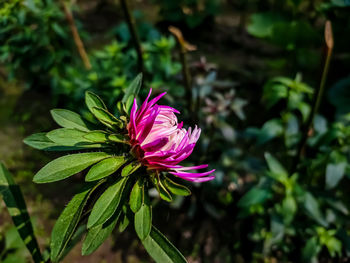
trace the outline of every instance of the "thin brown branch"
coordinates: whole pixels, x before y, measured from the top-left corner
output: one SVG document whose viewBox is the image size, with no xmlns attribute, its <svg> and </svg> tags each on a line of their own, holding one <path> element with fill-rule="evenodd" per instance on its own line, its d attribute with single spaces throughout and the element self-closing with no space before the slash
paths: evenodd
<svg viewBox="0 0 350 263">
<path fill-rule="evenodd" d="M 180 48 L 180 58 L 182 66 L 182 70 L 183 80 L 186 91 L 186 96 L 188 109 L 191 115 L 192 111 L 193 113 L 192 90 L 192 82 L 189 68 L 186 55 L 188 51 L 191 51 L 196 50 L 196 47 L 186 42 L 183 36 L 181 31 L 177 28 L 171 25 L 168 29 L 175 37 Z"/>
<path fill-rule="evenodd" d="M 327 77 L 334 44 L 331 22 L 326 20 L 324 35 L 326 47 L 326 57 L 319 88 L 315 91 L 314 95 L 311 111 L 305 124 L 302 128 L 302 137 L 300 141 L 297 149 L 297 153 L 293 161 L 291 170 L 291 174 L 295 172 L 306 144 L 307 139 L 309 136 L 312 126 L 314 118 L 318 111 L 321 103 L 325 87 Z"/>
<path fill-rule="evenodd" d="M 90 61 L 87 54 L 83 43 L 81 39 L 77 28 L 75 24 L 74 18 L 70 10 L 64 1 L 61 1 L 65 15 L 71 30 L 74 42 L 78 50 L 80 56 L 83 62 L 86 69 L 89 70 L 92 68 Z"/>
<path fill-rule="evenodd" d="M 143 76 L 145 76 L 144 68 L 143 53 L 141 43 L 136 30 L 136 24 L 134 19 L 130 11 L 130 8 L 128 4 L 128 0 L 121 0 L 121 4 L 126 18 L 130 33 L 132 37 L 134 43 L 138 58 L 138 69 L 139 73 L 143 73 Z"/>
</svg>

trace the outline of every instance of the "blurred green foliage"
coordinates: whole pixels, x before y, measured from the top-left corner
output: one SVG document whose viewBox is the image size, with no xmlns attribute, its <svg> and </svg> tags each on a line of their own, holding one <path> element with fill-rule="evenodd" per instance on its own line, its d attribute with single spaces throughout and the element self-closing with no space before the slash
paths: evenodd
<svg viewBox="0 0 350 263">
<path fill-rule="evenodd" d="M 160 15 L 162 20 L 172 23 L 183 23 L 190 28 L 195 28 L 199 26 L 203 23 L 208 19 L 212 18 L 219 13 L 220 9 L 220 0 L 181 0 L 177 1 L 167 0 L 153 0 L 153 2 L 159 5 L 160 11 L 159 9 Z"/>
<path fill-rule="evenodd" d="M 29 254 L 26 249 L 26 248 L 15 227 L 11 227 L 2 233 L 3 229 L 1 229 L 0 234 L 0 261 L 4 263 L 24 263 L 29 261 L 27 261 L 28 255 Z"/>
<path fill-rule="evenodd" d="M 137 55 L 133 47 L 126 42 L 113 41 L 102 48 L 89 53 L 89 57 L 92 65 L 92 70 L 87 70 L 82 66 L 80 60 L 75 64 L 67 65 L 62 71 L 52 70 L 52 87 L 54 95 L 58 97 L 64 95 L 63 99 L 70 98 L 66 103 L 71 107 L 78 102 L 83 102 L 85 91 L 89 90 L 97 93 L 106 99 L 107 104 L 111 105 L 121 97 L 137 70 Z M 174 61 L 172 55 L 175 45 L 175 41 L 173 37 L 165 37 L 163 36 L 151 41 L 143 43 L 143 55 L 145 62 L 145 74 L 147 74 L 147 85 L 153 88 L 180 89 L 173 77 L 181 71 L 181 66 L 178 62 Z"/>
<path fill-rule="evenodd" d="M 37 88 L 46 88 L 50 79 L 49 72 L 55 67 L 60 67 L 71 62 L 71 55 L 72 43 L 69 30 L 66 25 L 64 14 L 60 11 L 60 6 L 54 1 L 49 0 L 45 1 L 33 0 L 14 0 L 0 2 L 0 62 L 4 63 L 8 71 L 8 75 L 10 79 L 24 80 L 27 86 Z"/>
</svg>

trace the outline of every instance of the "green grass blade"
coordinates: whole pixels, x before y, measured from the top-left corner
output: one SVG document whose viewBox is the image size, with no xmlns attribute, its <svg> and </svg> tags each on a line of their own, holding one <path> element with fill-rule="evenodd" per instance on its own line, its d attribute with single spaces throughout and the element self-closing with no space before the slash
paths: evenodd
<svg viewBox="0 0 350 263">
<path fill-rule="evenodd" d="M 36 239 L 27 209 L 22 193 L 18 185 L 13 180 L 12 176 L 2 163 L 0 163 L 0 192 L 11 216 L 14 223 L 18 231 L 20 236 L 24 242 L 30 253 L 35 263 L 43 262 L 42 256 Z"/>
</svg>

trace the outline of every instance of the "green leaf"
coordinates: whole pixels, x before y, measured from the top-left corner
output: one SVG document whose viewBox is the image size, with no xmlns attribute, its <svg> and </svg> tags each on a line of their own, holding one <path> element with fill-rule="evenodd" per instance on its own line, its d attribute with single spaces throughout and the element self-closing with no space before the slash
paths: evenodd
<svg viewBox="0 0 350 263">
<path fill-rule="evenodd" d="M 18 185 L 14 181 L 11 175 L 4 165 L 0 162 L 0 193 L 3 197 L 3 199 L 8 209 L 9 213 L 18 232 L 30 253 L 35 263 L 43 262 L 42 257 L 33 229 L 31 222 L 24 199 L 21 191 Z"/>
<path fill-rule="evenodd" d="M 134 222 L 135 224 L 135 230 L 138 236 L 141 240 L 144 240 L 150 233 L 152 225 L 152 209 L 149 203 L 150 202 L 144 202 L 141 206 L 141 207 L 135 214 Z"/>
<path fill-rule="evenodd" d="M 135 172 L 135 171 L 141 167 L 141 163 L 136 160 L 136 161 L 130 163 L 124 167 L 121 173 L 122 177 L 125 177 L 130 175 Z"/>
<path fill-rule="evenodd" d="M 112 135 L 108 135 L 108 140 L 119 143 L 125 143 L 127 142 L 124 136 L 120 134 L 110 134 Z"/>
<path fill-rule="evenodd" d="M 142 242 L 142 243 L 146 250 L 155 261 L 157 263 L 187 263 L 187 261 L 183 255 L 179 251 L 170 241 L 153 226 L 152 227 L 151 232 Z"/>
<path fill-rule="evenodd" d="M 89 229 L 95 226 L 100 225 L 106 222 L 115 212 L 120 202 L 127 180 L 127 178 L 121 177 L 103 193 L 96 202 L 89 217 L 87 227 Z"/>
<path fill-rule="evenodd" d="M 104 143 L 108 142 L 108 133 L 107 133 L 103 131 L 93 131 L 86 134 L 82 136 L 89 141 L 99 143 Z"/>
<path fill-rule="evenodd" d="M 112 232 L 115 227 L 120 216 L 122 211 L 122 209 L 117 210 L 114 214 L 106 223 L 90 228 L 83 242 L 82 251 L 82 255 L 84 256 L 89 255 L 98 249 L 101 244 L 105 241 Z"/>
<path fill-rule="evenodd" d="M 314 236 L 307 241 L 306 244 L 302 250 L 302 258 L 303 262 L 313 262 L 314 259 L 315 261 L 316 263 L 317 261 L 317 256 L 319 253 L 321 249 L 321 246 L 317 240 L 317 238 L 318 237 Z"/>
<path fill-rule="evenodd" d="M 331 189 L 337 186 L 341 179 L 344 177 L 347 164 L 346 158 L 344 158 L 344 161 L 337 163 L 331 163 L 327 164 L 326 171 L 326 189 Z"/>
<path fill-rule="evenodd" d="M 24 139 L 23 142 L 27 145 L 36 149 L 50 151 L 64 151 L 80 149 L 77 147 L 71 146 L 60 146 L 57 144 L 53 142 L 46 137 L 46 133 L 37 133 L 32 135 L 31 135 Z"/>
<path fill-rule="evenodd" d="M 101 183 L 95 184 L 89 184 L 82 189 L 79 193 L 75 195 L 65 208 L 59 217 L 55 224 L 51 234 L 51 241 L 50 245 L 51 253 L 51 260 L 54 262 L 58 262 L 61 257 L 61 254 L 64 250 L 73 235 L 76 228 L 80 219 L 82 213 L 88 199 L 91 194 L 103 181 L 99 182 Z"/>
<path fill-rule="evenodd" d="M 58 262 L 61 262 L 70 251 L 81 241 L 82 237 L 86 232 L 86 225 L 84 224 L 82 225 L 77 227 L 77 228 L 70 240 L 64 249 L 61 253 L 60 258 L 59 256 Z M 44 262 L 48 262 L 48 258 L 47 260 Z"/>
<path fill-rule="evenodd" d="M 288 177 L 288 173 L 284 167 L 269 153 L 265 153 L 265 158 L 270 171 L 273 173 L 282 177 Z"/>
<path fill-rule="evenodd" d="M 63 156 L 52 161 L 43 167 L 34 177 L 33 181 L 37 183 L 45 183 L 57 181 L 62 180 L 79 172 L 85 169 L 93 164 L 98 162 L 110 156 L 109 154 L 102 152 L 91 152 L 87 153 L 80 153 Z"/>
<path fill-rule="evenodd" d="M 126 161 L 126 158 L 122 156 L 114 156 L 116 157 L 107 158 L 96 164 L 91 168 L 85 178 L 86 181 L 93 181 L 101 179 L 110 175 L 117 171 Z"/>
<path fill-rule="evenodd" d="M 168 178 L 166 178 L 163 182 L 167 189 L 172 193 L 176 195 L 187 196 L 191 194 L 191 191 L 186 187 L 180 184 L 176 183 Z"/>
<path fill-rule="evenodd" d="M 142 75 L 141 73 L 136 76 L 136 77 L 131 83 L 126 90 L 122 100 L 123 103 L 125 103 L 125 108 L 127 112 L 129 112 L 132 106 L 134 98 L 137 96 L 140 90 L 142 83 Z"/>
<path fill-rule="evenodd" d="M 239 201 L 237 205 L 240 207 L 249 207 L 257 204 L 261 204 L 263 203 L 270 198 L 271 198 L 271 192 L 268 191 L 264 189 L 254 188 L 253 188 L 244 195 Z"/>
<path fill-rule="evenodd" d="M 85 94 L 85 102 L 90 112 L 93 113 L 93 108 L 96 107 L 108 110 L 105 104 L 101 98 L 95 94 L 91 92 L 87 91 Z"/>
<path fill-rule="evenodd" d="M 108 127 L 113 129 L 115 126 L 121 128 L 122 126 L 122 122 L 105 109 L 104 109 L 97 107 L 93 107 L 92 110 L 93 115 L 103 124 Z"/>
<path fill-rule="evenodd" d="M 322 214 L 318 203 L 314 196 L 311 193 L 307 192 L 306 191 L 304 198 L 304 202 L 303 202 L 307 215 L 308 215 L 321 225 L 325 227 L 328 227 L 328 222 L 323 218 L 325 218 Z"/>
<path fill-rule="evenodd" d="M 130 196 L 129 205 L 130 203 L 130 209 L 135 213 L 140 210 L 144 197 L 144 190 L 143 179 L 139 178 L 133 187 Z"/>
<path fill-rule="evenodd" d="M 50 112 L 52 116 L 56 123 L 62 127 L 66 128 L 70 128 L 77 129 L 83 131 L 89 131 L 88 125 L 86 121 L 82 119 L 82 117 L 78 114 L 72 111 L 67 110 L 63 109 L 54 109 L 50 111 Z"/>
<path fill-rule="evenodd" d="M 84 148 L 97 148 L 101 147 L 101 144 L 94 144 L 90 141 L 83 137 L 87 133 L 85 132 L 74 129 L 66 128 L 59 128 L 61 129 L 56 129 L 49 132 L 46 135 L 47 138 L 52 141 L 58 145 L 63 146 L 72 146 Z"/>
<path fill-rule="evenodd" d="M 46 133 L 37 133 L 32 135 L 31 135 L 24 139 L 23 142 L 29 146 L 32 147 L 36 149 L 48 151 L 67 151 L 78 150 L 87 148 L 92 147 L 92 145 L 88 145 L 70 146 L 63 146 L 59 144 L 52 142 L 48 137 L 47 139 Z M 93 144 L 97 147 L 93 147 L 96 148 L 101 147 L 101 145 Z"/>
<path fill-rule="evenodd" d="M 167 189 L 163 184 L 161 181 L 162 180 L 159 180 L 156 188 L 157 188 L 158 191 L 161 198 L 166 201 L 168 202 L 172 202 L 173 199 L 172 196 Z"/>
<path fill-rule="evenodd" d="M 120 223 L 119 226 L 119 232 L 123 232 L 127 227 L 129 224 L 130 223 L 129 218 L 127 214 L 124 214 L 123 218 Z"/>
<path fill-rule="evenodd" d="M 250 20 L 251 20 L 247 26 L 247 29 L 248 33 L 256 37 L 262 38 L 271 37 L 273 32 L 274 25 L 279 22 L 283 21 L 283 17 L 281 15 L 273 13 L 265 12 L 267 13 L 257 13 L 252 15 Z"/>
</svg>

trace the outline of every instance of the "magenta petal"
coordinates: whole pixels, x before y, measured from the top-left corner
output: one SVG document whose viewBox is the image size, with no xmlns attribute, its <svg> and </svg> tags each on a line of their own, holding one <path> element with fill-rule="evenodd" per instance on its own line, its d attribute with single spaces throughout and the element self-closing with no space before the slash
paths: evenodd
<svg viewBox="0 0 350 263">
<path fill-rule="evenodd" d="M 183 177 L 193 177 L 191 178 L 200 177 L 206 176 L 214 172 L 215 170 L 214 168 L 213 170 L 206 172 L 200 173 L 196 173 L 180 172 L 170 172 L 171 174 Z"/>
<path fill-rule="evenodd" d="M 181 171 L 192 170 L 203 169 L 208 167 L 208 164 L 201 164 L 203 165 L 194 166 L 186 167 L 180 166 L 180 168 L 176 168 L 177 171 Z"/>
<path fill-rule="evenodd" d="M 181 176 L 175 175 L 178 177 L 185 180 L 193 182 L 204 182 L 209 181 L 215 179 L 215 176 L 202 177 L 198 178 L 194 177 Z"/>
<path fill-rule="evenodd" d="M 152 152 L 157 151 L 167 143 L 168 143 L 169 139 L 166 137 L 162 137 L 164 138 L 157 139 L 141 147 L 145 152 Z"/>
<path fill-rule="evenodd" d="M 136 127 L 135 118 L 137 117 L 135 117 L 137 109 L 137 103 L 135 98 L 134 101 L 131 111 L 130 118 L 130 122 L 132 126 L 131 125 L 131 130 L 129 134 L 131 139 L 135 139 L 136 137 Z"/>
<path fill-rule="evenodd" d="M 209 177 L 193 178 L 185 178 L 179 177 L 182 179 L 193 182 L 199 182 L 197 183 L 209 181 L 215 179 L 215 176 L 209 176 Z"/>
<path fill-rule="evenodd" d="M 159 112 L 159 111 L 156 107 L 148 119 L 142 130 L 138 139 L 140 142 L 141 144 L 150 132 L 154 124 L 156 118 Z"/>
<path fill-rule="evenodd" d="M 159 100 L 167 93 L 165 92 L 164 92 L 160 94 L 156 97 L 151 100 L 148 104 L 149 107 L 151 107 Z"/>
</svg>

